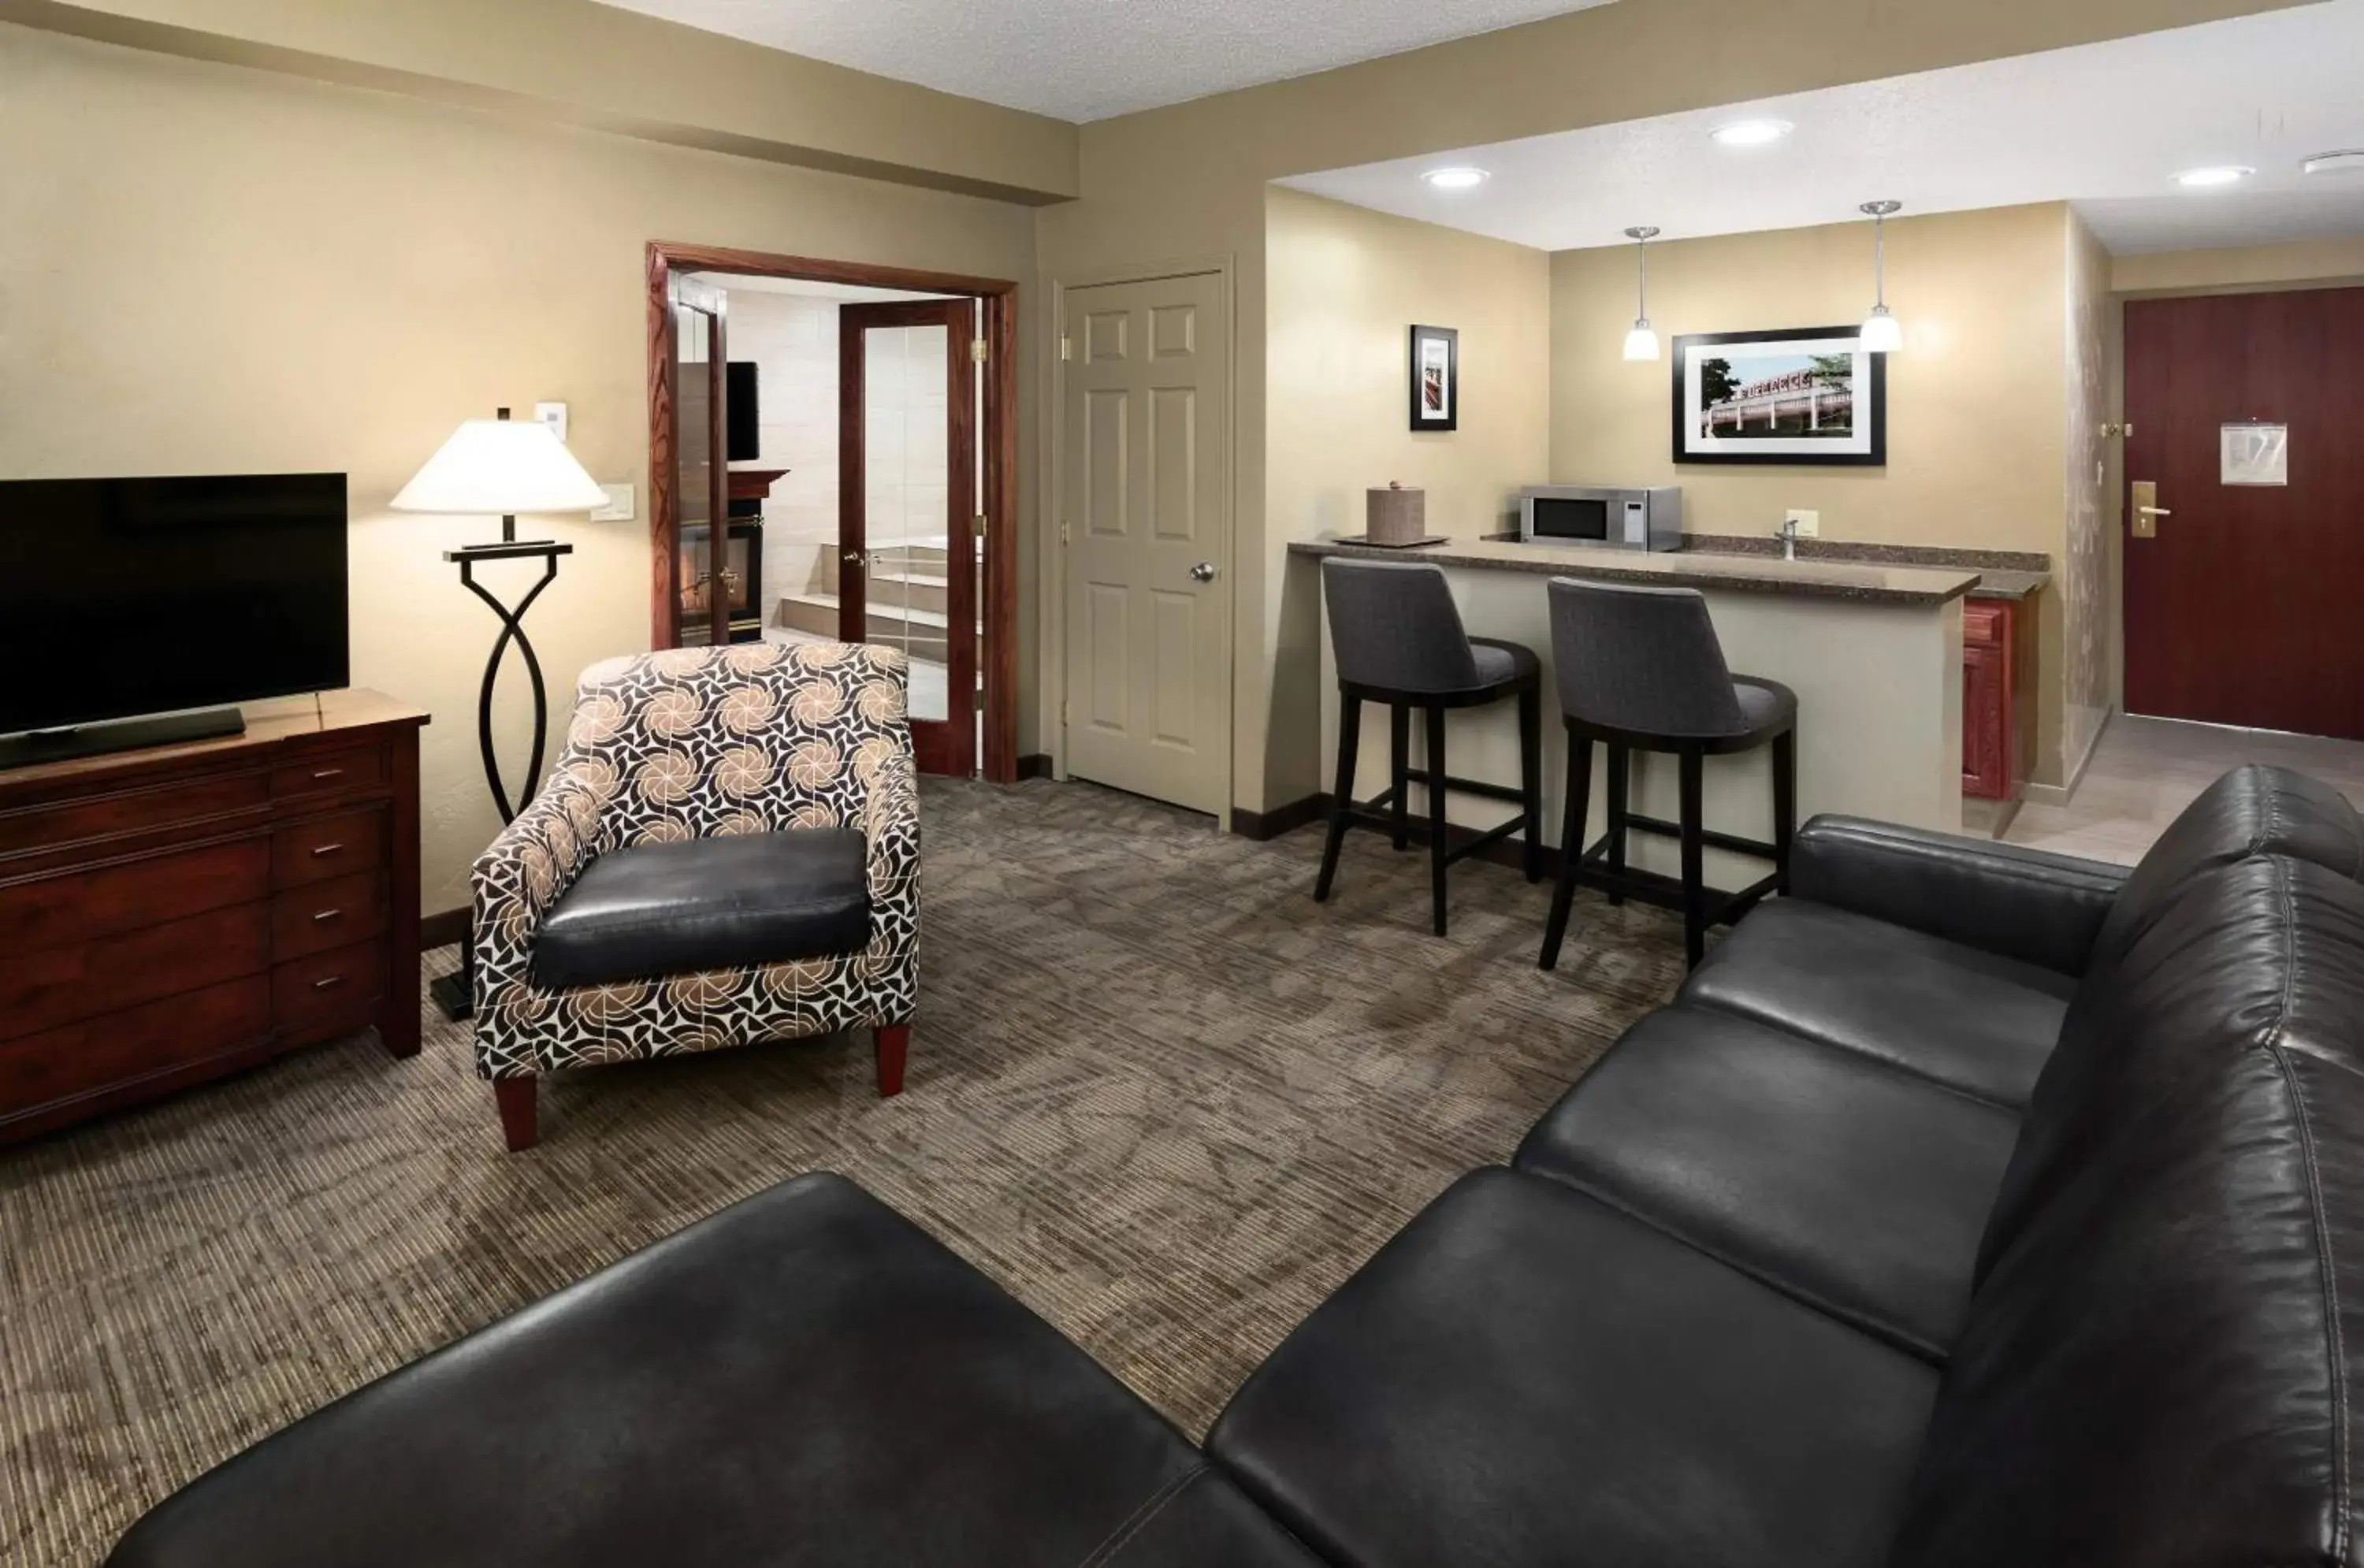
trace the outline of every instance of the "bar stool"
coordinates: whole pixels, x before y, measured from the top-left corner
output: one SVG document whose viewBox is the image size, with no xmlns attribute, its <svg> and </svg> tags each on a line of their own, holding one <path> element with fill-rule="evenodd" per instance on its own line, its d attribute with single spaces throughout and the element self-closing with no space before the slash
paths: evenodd
<svg viewBox="0 0 2364 1568">
<path fill-rule="evenodd" d="M 1447 866 L 1525 829 L 1524 868 L 1530 884 L 1542 878 L 1540 668 L 1536 654 L 1521 645 L 1467 635 L 1441 570 L 1433 565 L 1333 558 L 1322 562 L 1322 579 L 1341 700 L 1335 793 L 1314 899 L 1327 901 L 1346 829 L 1355 824 L 1388 830 L 1398 851 L 1408 845 L 1408 784 L 1426 784 L 1434 930 L 1447 934 Z M 1448 775 L 1444 716 L 1448 709 L 1487 706 L 1514 694 L 1518 699 L 1522 782 L 1517 789 Z M 1390 707 L 1391 783 L 1380 795 L 1359 806 L 1353 797 L 1363 703 L 1382 702 Z M 1448 851 L 1445 804 L 1447 789 L 1520 804 L 1521 815 Z M 1426 713 L 1426 767 L 1410 767 L 1410 717 L 1415 706 Z"/>
<path fill-rule="evenodd" d="M 1694 967 L 1703 955 L 1706 926 L 1735 920 L 1768 893 L 1787 890 L 1796 812 L 1796 695 L 1778 682 L 1731 674 L 1701 594 L 1696 590 L 1602 584 L 1555 578 L 1548 584 L 1555 676 L 1568 738 L 1567 785 L 1558 876 L 1538 967 L 1550 971 L 1557 961 L 1578 883 L 1602 888 L 1615 905 L 1640 884 L 1626 868 L 1627 832 L 1637 830 L 1678 838 L 1687 957 Z M 1703 758 L 1754 750 L 1771 744 L 1774 840 L 1769 844 L 1706 829 L 1702 823 Z M 1631 754 L 1637 748 L 1679 758 L 1679 820 L 1674 824 L 1628 809 Z M 1772 873 L 1708 909 L 1701 871 L 1705 847 L 1766 858 L 1774 862 Z M 1606 832 L 1600 841 L 1579 851 L 1589 810 L 1594 741 L 1609 746 Z"/>
</svg>

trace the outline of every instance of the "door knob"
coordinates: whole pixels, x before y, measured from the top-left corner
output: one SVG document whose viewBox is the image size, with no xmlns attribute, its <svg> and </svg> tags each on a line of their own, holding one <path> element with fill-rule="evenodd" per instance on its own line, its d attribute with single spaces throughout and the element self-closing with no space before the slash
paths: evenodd
<svg viewBox="0 0 2364 1568">
<path fill-rule="evenodd" d="M 842 556 L 842 561 L 847 563 L 860 564 L 864 559 L 863 552 L 856 550 L 846 550 Z"/>
<path fill-rule="evenodd" d="M 1189 574 L 1194 581 L 1202 584 L 1210 583 L 1217 576 L 1217 569 L 1213 562 L 1203 562 L 1192 566 Z"/>
</svg>

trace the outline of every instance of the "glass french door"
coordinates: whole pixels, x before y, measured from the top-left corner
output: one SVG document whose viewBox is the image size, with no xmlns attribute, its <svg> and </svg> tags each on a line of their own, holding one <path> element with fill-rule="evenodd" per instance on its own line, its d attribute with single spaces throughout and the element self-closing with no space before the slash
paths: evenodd
<svg viewBox="0 0 2364 1568">
<path fill-rule="evenodd" d="M 976 768 L 978 677 L 978 476 L 975 301 L 965 298 L 852 304 L 840 306 L 840 447 L 838 592 L 841 639 L 898 648 L 910 659 L 910 719 L 918 762 L 922 772 L 966 775 Z"/>
<path fill-rule="evenodd" d="M 743 552 L 734 564 L 729 528 L 729 476 L 727 462 L 727 295 L 722 289 L 697 276 L 675 272 L 669 284 L 675 400 L 673 426 L 674 493 L 677 513 L 674 606 L 675 646 L 699 646 L 729 642 L 734 599 L 742 598 L 749 573 Z"/>
</svg>

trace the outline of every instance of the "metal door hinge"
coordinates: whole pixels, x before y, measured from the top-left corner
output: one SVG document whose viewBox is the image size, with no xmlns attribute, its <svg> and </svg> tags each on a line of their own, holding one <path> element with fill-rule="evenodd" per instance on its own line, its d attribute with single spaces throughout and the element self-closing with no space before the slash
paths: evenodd
<svg viewBox="0 0 2364 1568">
<path fill-rule="evenodd" d="M 1062 706 L 1061 721 L 1064 726 L 1071 723 L 1071 705 L 1068 701 L 1063 700 Z"/>
<path fill-rule="evenodd" d="M 1059 340 L 1060 358 L 1063 361 L 1073 361 L 1073 340 L 1071 336 L 1063 333 Z"/>
<path fill-rule="evenodd" d="M 981 337 L 973 340 L 971 347 L 973 361 L 980 364 L 987 362 L 989 354 L 988 340 Z"/>
<path fill-rule="evenodd" d="M 1070 525 L 1065 521 L 1061 522 L 1059 533 L 1060 542 L 1064 545 L 1069 544 L 1071 539 Z"/>
<path fill-rule="evenodd" d="M 984 513 L 979 513 L 975 516 L 974 521 L 976 536 L 981 539 L 987 536 L 989 517 Z"/>
</svg>

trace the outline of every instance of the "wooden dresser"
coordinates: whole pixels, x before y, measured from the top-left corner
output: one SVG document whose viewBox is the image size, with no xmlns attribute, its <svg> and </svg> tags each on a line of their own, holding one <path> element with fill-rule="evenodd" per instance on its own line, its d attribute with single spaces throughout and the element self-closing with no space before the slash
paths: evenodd
<svg viewBox="0 0 2364 1568">
<path fill-rule="evenodd" d="M 249 706 L 244 735 L 0 772 L 0 1142 L 13 1140 L 237 1070 L 286 1051 L 374 1027 L 397 1057 L 419 1050 L 418 733 L 428 716 L 371 691 L 351 690 Z"/>
</svg>

